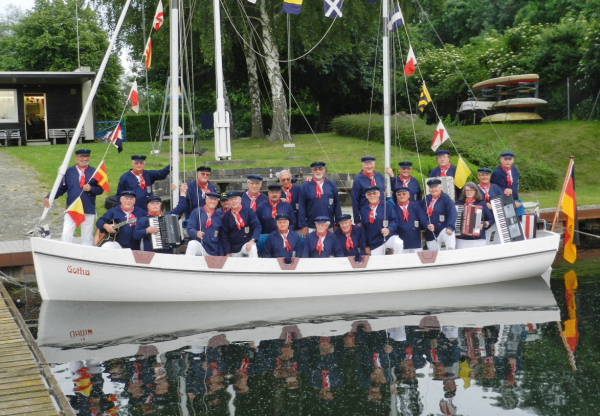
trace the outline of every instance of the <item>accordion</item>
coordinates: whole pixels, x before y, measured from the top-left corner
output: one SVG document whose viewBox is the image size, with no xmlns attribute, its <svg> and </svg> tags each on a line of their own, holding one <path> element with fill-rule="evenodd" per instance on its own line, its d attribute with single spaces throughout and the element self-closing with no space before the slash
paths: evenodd
<svg viewBox="0 0 600 416">
<path fill-rule="evenodd" d="M 443 177 L 427 178 L 425 182 L 430 179 L 437 179 L 441 180 L 442 191 L 446 194 L 451 198 L 454 203 L 455 201 L 455 194 L 454 177 L 450 176 Z M 429 194 L 429 186 L 425 183 L 425 195 Z"/>
<path fill-rule="evenodd" d="M 457 214 L 457 218 L 455 226 L 457 236 L 466 237 L 480 237 L 481 233 L 481 226 L 483 219 L 483 207 L 476 205 L 460 205 L 456 206 Z"/>
<path fill-rule="evenodd" d="M 157 250 L 171 249 L 181 245 L 182 237 L 183 234 L 179 220 L 177 215 L 171 214 L 157 217 L 150 217 L 149 222 L 150 226 L 154 226 L 159 230 L 157 234 L 151 234 L 152 249 Z"/>
</svg>

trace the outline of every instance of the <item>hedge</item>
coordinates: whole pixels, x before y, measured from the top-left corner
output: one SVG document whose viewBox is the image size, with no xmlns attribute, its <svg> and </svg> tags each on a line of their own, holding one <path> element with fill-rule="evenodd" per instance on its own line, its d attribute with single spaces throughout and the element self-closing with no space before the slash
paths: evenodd
<svg viewBox="0 0 600 416">
<path fill-rule="evenodd" d="M 150 115 L 146 114 L 129 114 L 124 117 L 125 127 L 125 141 L 132 142 L 152 141 L 156 137 L 158 140 L 158 131 L 160 128 L 161 113 L 150 113 Z M 169 135 L 170 125 L 169 118 L 165 117 L 165 127 L 166 135 Z M 189 126 L 187 113 L 185 117 L 186 126 Z M 148 117 L 150 117 L 150 133 L 149 130 L 149 126 Z M 200 128 L 199 123 L 197 128 Z"/>
</svg>

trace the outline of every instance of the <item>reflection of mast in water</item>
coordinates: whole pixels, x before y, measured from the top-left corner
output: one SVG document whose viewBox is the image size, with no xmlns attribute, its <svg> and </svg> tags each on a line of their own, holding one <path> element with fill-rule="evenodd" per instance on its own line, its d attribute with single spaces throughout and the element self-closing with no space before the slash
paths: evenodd
<svg viewBox="0 0 600 416">
<path fill-rule="evenodd" d="M 574 355 L 578 340 L 575 292 L 577 288 L 577 278 L 576 274 L 572 269 L 564 275 L 565 291 L 565 295 L 568 315 L 569 319 L 564 322 L 564 330 L 563 330 L 560 322 L 556 322 L 564 345 L 566 349 L 570 364 L 574 371 L 577 371 L 577 369 Z"/>
</svg>

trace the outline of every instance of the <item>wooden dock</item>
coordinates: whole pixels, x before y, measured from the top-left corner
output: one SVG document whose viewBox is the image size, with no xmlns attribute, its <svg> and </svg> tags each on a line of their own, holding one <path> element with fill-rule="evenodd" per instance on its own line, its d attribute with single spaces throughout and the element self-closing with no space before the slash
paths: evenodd
<svg viewBox="0 0 600 416">
<path fill-rule="evenodd" d="M 75 415 L 55 379 L 48 364 L 43 357 L 25 323 L 17 310 L 4 286 L 0 282 L 0 415 Z"/>
</svg>

